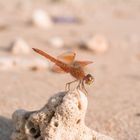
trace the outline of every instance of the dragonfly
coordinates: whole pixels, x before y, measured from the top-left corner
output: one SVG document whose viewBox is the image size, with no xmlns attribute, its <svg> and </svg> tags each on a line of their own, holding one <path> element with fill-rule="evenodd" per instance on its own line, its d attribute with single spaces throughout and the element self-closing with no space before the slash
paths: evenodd
<svg viewBox="0 0 140 140">
<path fill-rule="evenodd" d="M 94 77 L 90 74 L 86 74 L 84 70 L 84 67 L 94 62 L 90 61 L 81 61 L 75 60 L 76 53 L 72 52 L 68 52 L 60 55 L 56 58 L 41 50 L 37 48 L 32 48 L 35 52 L 41 55 L 49 60 L 55 64 L 53 67 L 53 70 L 57 72 L 63 72 L 68 73 L 75 78 L 75 80 L 68 83 L 66 83 L 65 90 L 68 91 L 70 90 L 70 85 L 75 82 L 78 82 L 78 84 L 76 88 L 82 90 L 84 90 L 87 96 L 87 94 L 88 93 L 85 87 L 85 84 L 90 85 L 93 83 L 94 79 Z"/>
</svg>

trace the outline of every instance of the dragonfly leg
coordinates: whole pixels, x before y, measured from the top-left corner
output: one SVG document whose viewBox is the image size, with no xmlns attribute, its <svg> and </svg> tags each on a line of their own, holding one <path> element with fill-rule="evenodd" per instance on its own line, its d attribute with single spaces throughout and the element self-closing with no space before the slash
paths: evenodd
<svg viewBox="0 0 140 140">
<path fill-rule="evenodd" d="M 80 80 L 76 88 L 79 89 L 80 89 L 81 81 L 82 80 Z"/>
<path fill-rule="evenodd" d="M 66 82 L 65 91 L 69 92 L 67 91 L 70 91 L 70 85 L 73 83 L 78 81 L 79 80 L 74 80 L 74 81 L 67 83 Z"/>
<path fill-rule="evenodd" d="M 85 87 L 84 82 L 83 80 L 81 85 L 82 87 L 82 88 L 85 92 L 86 97 L 88 93 Z"/>
<path fill-rule="evenodd" d="M 82 89 L 82 80 L 80 80 L 78 84 L 77 89 L 83 90 Z"/>
</svg>

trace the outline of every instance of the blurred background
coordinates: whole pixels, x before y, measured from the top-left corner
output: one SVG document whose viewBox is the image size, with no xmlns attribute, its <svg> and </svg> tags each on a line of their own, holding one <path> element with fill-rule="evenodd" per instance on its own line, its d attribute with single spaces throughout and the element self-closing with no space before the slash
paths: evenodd
<svg viewBox="0 0 140 140">
<path fill-rule="evenodd" d="M 86 116 L 86 124 L 91 128 L 102 133 L 109 135 L 115 139 L 124 140 L 140 140 L 140 38 L 140 1 L 138 0 L 86 0 L 14 0 L 0 0 L 0 140 L 9 140 L 13 128 L 11 118 L 12 113 L 17 109 L 36 110 L 41 108 L 46 103 L 50 96 L 64 90 L 66 83 L 74 79 L 68 74 L 58 74 L 53 72 L 51 68 L 51 64 L 45 59 L 33 52 L 31 48 L 39 48 L 56 57 L 62 53 L 70 51 L 76 52 L 76 59 L 81 60 L 89 60 L 95 62 L 87 67 L 87 73 L 91 73 L 95 78 L 94 84 L 86 87 L 88 91 L 88 97 L 89 101 L 88 110 Z"/>
</svg>

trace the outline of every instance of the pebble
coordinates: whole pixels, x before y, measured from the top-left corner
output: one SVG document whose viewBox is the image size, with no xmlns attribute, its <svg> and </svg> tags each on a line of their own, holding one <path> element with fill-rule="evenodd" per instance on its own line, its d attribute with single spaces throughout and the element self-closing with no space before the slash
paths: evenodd
<svg viewBox="0 0 140 140">
<path fill-rule="evenodd" d="M 36 26 L 40 28 L 48 29 L 49 28 L 52 26 L 52 21 L 50 17 L 46 12 L 41 9 L 36 10 L 34 11 L 31 19 L 31 23 Z"/>
<path fill-rule="evenodd" d="M 64 42 L 62 38 L 58 37 L 54 37 L 50 39 L 49 38 L 48 43 L 55 48 L 60 48 L 64 47 Z"/>
<path fill-rule="evenodd" d="M 95 53 L 104 53 L 106 50 L 107 52 L 107 50 L 109 46 L 109 44 L 106 38 L 102 35 L 96 35 L 94 36 L 93 36 L 87 39 L 80 44 L 81 46 L 82 47 L 90 50 L 94 52 Z"/>
<path fill-rule="evenodd" d="M 31 47 L 26 43 L 27 42 L 22 39 L 22 38 L 18 38 L 13 41 L 11 47 L 10 45 L 10 50 L 12 53 L 17 55 L 18 54 L 30 54 L 31 50 Z"/>
</svg>

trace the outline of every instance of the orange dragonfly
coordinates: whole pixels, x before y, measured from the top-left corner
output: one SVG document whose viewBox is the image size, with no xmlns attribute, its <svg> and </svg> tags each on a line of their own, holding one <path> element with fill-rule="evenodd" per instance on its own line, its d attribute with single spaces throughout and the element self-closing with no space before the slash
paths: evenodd
<svg viewBox="0 0 140 140">
<path fill-rule="evenodd" d="M 92 75 L 90 74 L 85 74 L 84 69 L 84 67 L 88 65 L 89 64 L 94 63 L 91 61 L 76 61 L 74 60 L 76 55 L 76 54 L 72 52 L 61 54 L 63 55 L 58 56 L 58 58 L 57 59 L 53 57 L 45 52 L 39 49 L 35 48 L 33 48 L 33 50 L 43 56 L 48 59 L 52 62 L 56 64 L 55 65 L 53 68 L 54 71 L 58 72 L 62 72 L 62 71 L 66 73 L 70 73 L 76 80 L 73 81 L 66 84 L 66 88 L 65 86 L 66 91 L 69 91 L 70 89 L 70 84 L 75 82 L 79 82 L 77 88 L 78 89 L 83 89 L 86 93 L 87 95 L 87 90 L 85 88 L 84 83 L 90 85 L 92 82 L 93 84 L 94 79 Z"/>
</svg>

